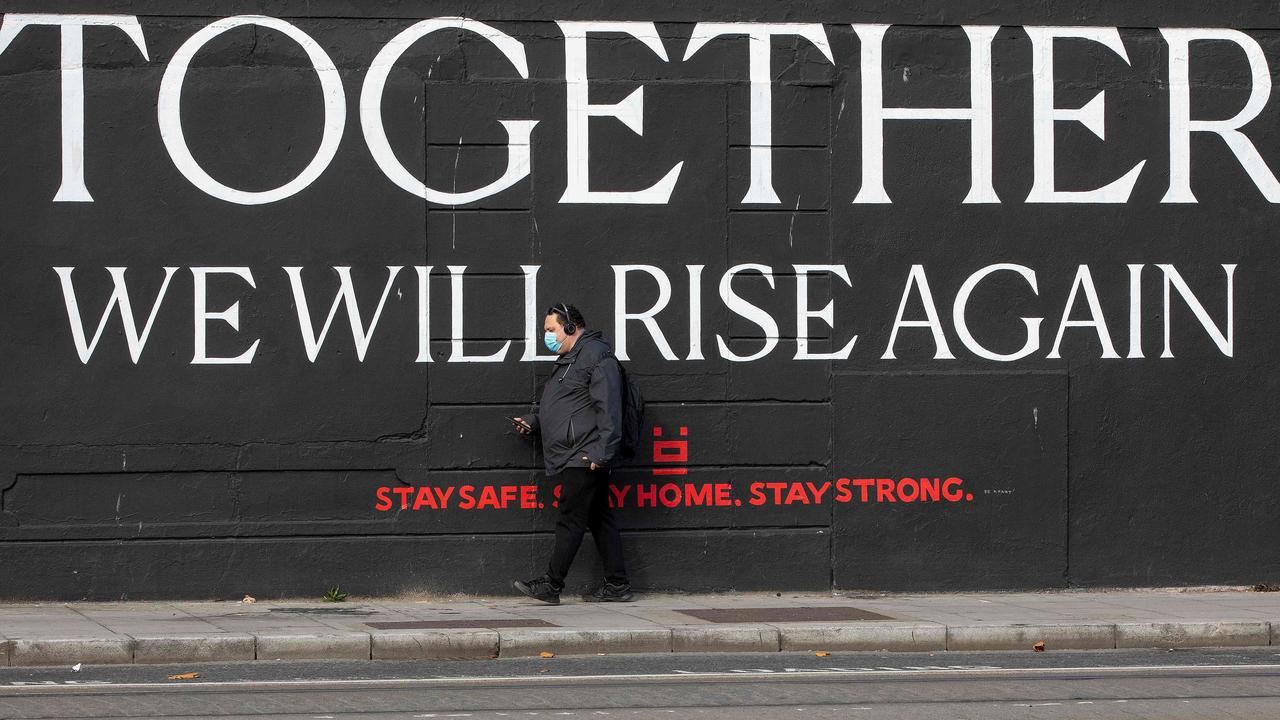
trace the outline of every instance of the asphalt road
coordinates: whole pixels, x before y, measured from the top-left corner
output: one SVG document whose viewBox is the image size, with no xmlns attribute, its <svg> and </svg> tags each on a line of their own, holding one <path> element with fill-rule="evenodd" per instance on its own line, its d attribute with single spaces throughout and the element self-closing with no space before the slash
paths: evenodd
<svg viewBox="0 0 1280 720">
<path fill-rule="evenodd" d="M 493 719 L 500 718 L 970 718 L 981 720 L 1012 718 L 1280 718 L 1280 651 L 1266 647 L 1255 651 L 1118 651 L 1026 653 L 834 653 L 822 658 L 809 653 L 607 656 L 456 662 L 271 662 L 169 666 L 110 666 L 32 669 L 0 668 L 0 718 L 457 718 Z M 169 681 L 167 675 L 198 671 L 196 680 Z"/>
</svg>

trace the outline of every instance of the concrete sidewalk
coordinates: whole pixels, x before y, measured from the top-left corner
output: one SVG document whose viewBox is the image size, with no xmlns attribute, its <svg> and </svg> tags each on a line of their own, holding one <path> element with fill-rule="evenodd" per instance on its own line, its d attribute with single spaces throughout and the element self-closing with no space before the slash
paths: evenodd
<svg viewBox="0 0 1280 720">
<path fill-rule="evenodd" d="M 313 601 L 46 603 L 0 605 L 1 661 L 12 666 L 303 659 L 415 659 L 525 657 L 547 652 L 562 654 L 697 652 L 1027 650 L 1042 640 L 1048 650 L 1140 648 L 1280 646 L 1280 593 L 1202 589 L 1173 590 L 834 596 L 827 594 L 640 595 L 634 603 L 601 605 L 572 601 L 552 607 L 521 598 L 352 599 L 340 604 Z"/>
</svg>

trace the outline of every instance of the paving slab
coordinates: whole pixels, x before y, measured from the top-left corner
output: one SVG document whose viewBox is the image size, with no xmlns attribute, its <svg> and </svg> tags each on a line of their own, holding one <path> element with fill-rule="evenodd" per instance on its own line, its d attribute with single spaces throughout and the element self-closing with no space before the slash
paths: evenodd
<svg viewBox="0 0 1280 720">
<path fill-rule="evenodd" d="M 57 638 L 61 639 L 110 637 L 114 635 L 100 624 L 65 605 L 52 605 L 42 607 L 26 606 L 13 608 L 0 606 L 0 633 L 11 639 L 32 638 Z"/>
<path fill-rule="evenodd" d="M 402 613 L 416 619 L 436 621 L 441 620 L 484 620 L 509 618 L 516 619 L 522 618 L 521 614 L 508 608 L 486 606 L 478 603 L 468 603 L 457 606 L 428 606 L 424 607 L 410 606 L 397 608 Z"/>
<path fill-rule="evenodd" d="M 618 610 L 611 604 L 592 603 L 575 606 L 551 606 L 531 607 L 520 613 L 520 617 L 539 620 L 558 626 L 585 629 L 605 630 L 619 628 L 664 628 L 662 624 Z"/>
<path fill-rule="evenodd" d="M 632 603 L 615 607 L 614 612 L 635 618 L 647 624 L 651 623 L 656 625 L 672 627 L 709 625 L 714 624 L 707 620 L 683 613 L 681 610 L 709 610 L 714 608 L 702 607 L 683 606 L 679 609 L 664 607 L 652 607 L 645 605 Z"/>
<path fill-rule="evenodd" d="M 262 631 L 285 629 L 300 632 L 337 632 L 334 628 L 319 617 L 307 615 L 298 615 L 287 613 L 272 613 L 249 616 L 227 615 L 229 616 L 207 618 L 206 622 L 216 628 L 216 632 L 247 633 L 251 634 Z"/>
<path fill-rule="evenodd" d="M 76 613 L 116 634 L 131 635 L 163 635 L 202 634 L 217 633 L 223 630 L 217 626 L 166 603 L 149 603 L 145 606 L 129 603 L 78 603 L 70 608 Z"/>
<path fill-rule="evenodd" d="M 281 628 L 309 629 L 320 633 L 333 629 L 323 621 L 327 617 L 363 617 L 377 615 L 377 610 L 360 606 L 346 607 L 317 603 L 260 602 L 249 604 L 233 602 L 229 603 L 203 603 L 199 604 L 177 603 L 176 607 L 188 615 L 194 621 L 205 622 L 225 632 L 252 633 L 259 630 Z"/>
<path fill-rule="evenodd" d="M 370 623 L 404 623 L 413 622 L 420 619 L 406 613 L 386 613 L 381 612 L 362 616 L 317 614 L 312 617 L 320 624 L 332 630 L 347 632 L 365 632 L 371 629 Z"/>
<path fill-rule="evenodd" d="M 267 602 L 248 603 L 236 602 L 179 602 L 173 604 L 176 609 L 183 613 L 191 624 L 205 623 L 225 632 L 250 632 L 253 628 L 290 626 L 325 627 L 309 614 L 312 609 L 311 605 L 282 604 Z M 288 611 L 299 608 L 308 614 L 296 614 Z"/>
</svg>

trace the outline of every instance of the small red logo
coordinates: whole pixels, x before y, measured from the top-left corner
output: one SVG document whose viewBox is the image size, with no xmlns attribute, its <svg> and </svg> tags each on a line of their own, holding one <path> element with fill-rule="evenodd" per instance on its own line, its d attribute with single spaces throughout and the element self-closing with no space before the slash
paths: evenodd
<svg viewBox="0 0 1280 720">
<path fill-rule="evenodd" d="M 655 439 L 653 443 L 652 460 L 655 465 L 683 464 L 688 462 L 688 441 L 684 439 L 678 440 L 663 440 Z M 655 467 L 651 470 L 653 475 L 687 475 L 688 467 Z M 656 425 L 653 429 L 653 438 L 661 438 L 663 434 L 663 428 Z M 680 438 L 688 437 L 688 426 L 680 426 L 678 431 Z"/>
</svg>

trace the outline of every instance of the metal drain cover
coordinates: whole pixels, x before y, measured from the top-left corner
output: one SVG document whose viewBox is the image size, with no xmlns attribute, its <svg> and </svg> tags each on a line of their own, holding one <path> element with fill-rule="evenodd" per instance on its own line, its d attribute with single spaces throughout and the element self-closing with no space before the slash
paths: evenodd
<svg viewBox="0 0 1280 720">
<path fill-rule="evenodd" d="M 375 614 L 376 610 L 363 607 L 348 607 L 344 608 L 334 607 L 280 607 L 268 609 L 268 614 L 326 615 L 349 616 L 366 616 Z"/>
<path fill-rule="evenodd" d="M 799 622 L 868 621 L 889 621 L 895 618 L 854 607 L 840 606 L 818 607 L 723 608 L 678 610 L 677 612 L 713 623 L 752 623 Z"/>
<path fill-rule="evenodd" d="M 416 621 L 382 622 L 370 622 L 365 624 L 371 628 L 387 630 L 402 629 L 466 629 L 470 628 L 483 629 L 536 627 L 558 627 L 554 624 L 538 619 L 522 619 L 518 618 L 504 619 Z"/>
</svg>

